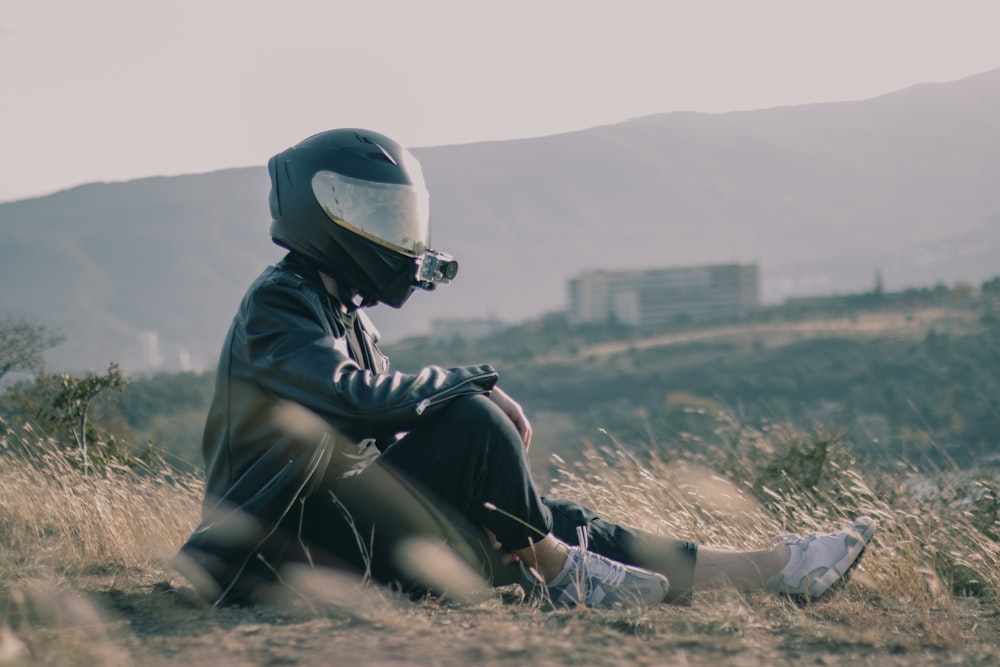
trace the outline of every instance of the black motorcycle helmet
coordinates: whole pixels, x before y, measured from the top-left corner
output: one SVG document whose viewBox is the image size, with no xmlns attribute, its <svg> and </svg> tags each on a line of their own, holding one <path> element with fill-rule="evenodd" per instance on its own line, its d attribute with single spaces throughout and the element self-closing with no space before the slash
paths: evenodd
<svg viewBox="0 0 1000 667">
<path fill-rule="evenodd" d="M 268 167 L 271 182 L 270 203 L 272 218 L 270 234 L 275 243 L 306 257 L 317 269 L 334 277 L 342 288 L 357 290 L 363 307 L 381 302 L 399 309 L 417 286 L 432 290 L 434 281 L 419 280 L 420 264 L 434 264 L 438 254 L 430 253 L 431 262 L 425 262 L 430 239 L 428 195 L 419 163 L 408 150 L 384 135 L 363 129 L 338 129 L 316 134 L 271 158 Z M 446 283 L 458 268 L 452 260 L 451 274 L 436 281 Z"/>
</svg>

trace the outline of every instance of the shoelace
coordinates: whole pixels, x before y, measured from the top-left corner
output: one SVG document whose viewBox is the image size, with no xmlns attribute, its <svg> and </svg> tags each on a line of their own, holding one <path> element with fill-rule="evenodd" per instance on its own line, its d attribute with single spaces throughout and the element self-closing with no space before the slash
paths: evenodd
<svg viewBox="0 0 1000 667">
<path fill-rule="evenodd" d="M 581 559 L 581 565 L 586 576 L 614 586 L 619 586 L 624 581 L 627 571 L 624 566 L 616 562 L 599 556 L 588 551 L 589 543 L 589 537 L 585 526 L 577 526 L 577 533 Z"/>
<path fill-rule="evenodd" d="M 789 545 L 797 542 L 803 538 L 799 533 L 787 533 L 789 534 L 776 535 L 771 537 L 771 542 L 772 546 Z"/>
</svg>

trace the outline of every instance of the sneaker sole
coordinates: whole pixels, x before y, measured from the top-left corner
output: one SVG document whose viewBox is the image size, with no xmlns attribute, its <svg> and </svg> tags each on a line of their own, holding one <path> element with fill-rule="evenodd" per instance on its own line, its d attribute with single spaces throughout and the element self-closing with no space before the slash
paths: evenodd
<svg viewBox="0 0 1000 667">
<path fill-rule="evenodd" d="M 878 521 L 864 516 L 864 521 L 858 520 L 849 528 L 858 535 L 850 538 L 846 555 L 831 567 L 817 570 L 805 576 L 808 582 L 807 593 L 791 595 L 792 599 L 801 604 L 807 604 L 820 598 L 834 589 L 846 584 L 854 570 L 858 566 L 868 544 L 871 540 L 878 525 Z"/>
</svg>

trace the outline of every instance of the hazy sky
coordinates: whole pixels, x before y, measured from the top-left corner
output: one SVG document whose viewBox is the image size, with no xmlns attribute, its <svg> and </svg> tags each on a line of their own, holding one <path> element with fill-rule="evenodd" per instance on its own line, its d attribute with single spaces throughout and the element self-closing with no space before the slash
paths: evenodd
<svg viewBox="0 0 1000 667">
<path fill-rule="evenodd" d="M 673 110 L 721 111 L 870 97 L 921 82 L 951 80 L 1000 67 L 1000 1 L 832 0 L 629 1 L 477 0 L 156 0 L 0 0 L 0 201 L 42 194 L 81 183 L 263 164 L 270 155 L 315 132 L 339 126 L 360 126 L 382 131 L 413 147 L 553 134 Z"/>
</svg>

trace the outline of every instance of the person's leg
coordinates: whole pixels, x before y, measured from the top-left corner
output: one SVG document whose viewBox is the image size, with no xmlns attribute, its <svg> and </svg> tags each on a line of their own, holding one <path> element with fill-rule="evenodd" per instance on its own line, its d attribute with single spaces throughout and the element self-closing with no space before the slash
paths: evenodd
<svg viewBox="0 0 1000 667">
<path fill-rule="evenodd" d="M 689 604 L 695 583 L 696 561 L 700 560 L 698 545 L 692 542 L 661 536 L 603 520 L 597 513 L 575 501 L 544 497 L 543 501 L 550 510 L 553 518 L 553 535 L 570 545 L 578 545 L 578 526 L 586 529 L 589 549 L 610 559 L 660 573 L 668 579 L 670 587 L 666 601 L 677 604 Z"/>
<path fill-rule="evenodd" d="M 410 432 L 386 450 L 379 459 L 380 463 L 402 473 L 427 495 L 456 510 L 474 524 L 490 530 L 507 550 L 526 548 L 540 540 L 551 531 L 551 515 L 537 494 L 524 448 L 516 429 L 503 412 L 485 396 L 474 395 L 454 400 L 433 420 Z"/>
<path fill-rule="evenodd" d="M 563 572 L 570 551 L 568 546 L 551 534 L 552 524 L 551 513 L 536 491 L 523 443 L 511 420 L 492 402 L 484 396 L 471 396 L 454 401 L 427 427 L 411 432 L 384 452 L 378 463 L 401 472 L 421 491 L 421 495 L 439 506 L 457 510 L 461 518 L 452 517 L 457 523 L 466 522 L 489 530 L 505 551 L 515 554 L 521 563 L 537 572 L 547 582 L 551 582 Z M 494 568 L 492 579 L 495 583 L 511 573 L 498 571 Z"/>
<path fill-rule="evenodd" d="M 367 553 L 372 573 L 380 580 L 420 584 L 409 580 L 399 551 L 415 537 L 442 541 L 496 584 L 522 582 L 521 569 L 497 567 L 484 528 L 493 533 L 506 551 L 515 553 L 523 563 L 540 574 L 555 604 L 609 605 L 622 600 L 663 601 L 667 583 L 662 577 L 572 549 L 551 535 L 551 514 L 535 490 L 521 438 L 507 416 L 484 396 L 471 396 L 454 400 L 438 415 L 391 446 L 368 469 L 331 489 L 354 524 L 355 532 L 371 545 Z M 310 539 L 336 554 L 353 545 L 340 534 L 308 529 Z M 330 512 L 329 501 L 318 499 L 319 516 Z M 322 522 L 310 519 L 309 526 L 320 526 Z M 512 580 L 505 579 L 513 570 L 518 576 Z M 426 570 L 426 560 L 417 569 Z"/>
<path fill-rule="evenodd" d="M 743 590 L 758 590 L 763 588 L 767 580 L 781 572 L 789 559 L 789 546 L 781 545 L 772 549 L 751 551 L 726 550 L 701 546 L 698 551 L 693 580 L 693 587 L 700 590 L 722 586 L 734 586 Z"/>
<path fill-rule="evenodd" d="M 745 590 L 765 589 L 804 602 L 818 599 L 847 579 L 876 531 L 878 522 L 871 517 L 859 516 L 850 526 L 831 533 L 815 533 L 804 536 L 787 535 L 771 549 L 755 551 L 734 551 L 700 548 L 695 574 L 695 586 L 700 588 L 729 584 Z"/>
<path fill-rule="evenodd" d="M 572 545 L 578 544 L 577 526 L 586 527 L 590 549 L 614 560 L 652 570 L 666 576 L 670 583 L 669 603 L 689 604 L 693 591 L 729 584 L 742 588 L 762 588 L 766 580 L 780 572 L 788 560 L 789 548 L 783 545 L 771 550 L 755 551 L 730 551 L 705 547 L 691 542 L 660 536 L 603 520 L 593 511 L 574 501 L 563 499 L 543 498 L 553 515 L 553 534 Z"/>
<path fill-rule="evenodd" d="M 334 483 L 327 492 L 309 500 L 305 531 L 310 542 L 352 566 L 370 568 L 375 577 L 386 582 L 404 579 L 394 555 L 400 544 L 417 535 L 448 543 L 462 558 L 496 584 L 520 582 L 520 567 L 504 567 L 489 543 L 483 527 L 493 532 L 507 550 L 529 548 L 547 564 L 556 555 L 551 540 L 543 540 L 549 533 L 551 517 L 535 491 L 521 441 L 509 419 L 486 397 L 470 396 L 454 400 L 433 419 L 407 434 L 383 453 L 376 462 L 359 475 Z"/>
<path fill-rule="evenodd" d="M 614 560 L 659 572 L 671 581 L 667 602 L 690 603 L 693 590 L 730 585 L 745 590 L 765 589 L 801 600 L 815 600 L 847 578 L 877 529 L 878 522 L 870 517 L 861 516 L 847 528 L 827 534 L 791 535 L 782 543 L 765 550 L 723 550 L 660 536 L 602 520 L 596 513 L 574 501 L 543 498 L 553 515 L 553 534 L 569 544 L 577 544 L 577 527 L 586 528 L 590 549 Z"/>
</svg>

